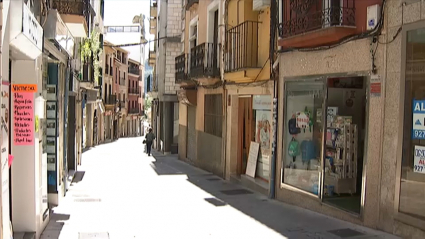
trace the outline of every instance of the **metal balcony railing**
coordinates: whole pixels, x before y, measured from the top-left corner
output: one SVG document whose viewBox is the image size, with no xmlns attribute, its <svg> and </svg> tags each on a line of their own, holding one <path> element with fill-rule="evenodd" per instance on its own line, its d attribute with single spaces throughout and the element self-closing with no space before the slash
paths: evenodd
<svg viewBox="0 0 425 239">
<path fill-rule="evenodd" d="M 175 58 L 175 82 L 178 83 L 179 83 L 187 79 L 187 74 L 186 76 L 187 68 L 187 61 L 186 54 L 181 54 Z"/>
<path fill-rule="evenodd" d="M 190 58 L 190 66 L 189 77 L 201 77 L 206 76 L 213 77 L 217 77 L 220 75 L 218 58 L 219 50 L 219 45 L 214 43 L 203 43 L 197 46 L 196 46 L 191 49 Z"/>
<path fill-rule="evenodd" d="M 124 77 L 120 77 L 119 80 L 119 85 L 124 86 L 125 86 L 125 78 Z"/>
<path fill-rule="evenodd" d="M 134 67 L 129 67 L 128 69 L 128 73 L 136 75 L 139 75 L 140 74 L 139 69 L 140 68 Z"/>
<path fill-rule="evenodd" d="M 279 33 L 280 37 L 285 38 L 324 28 L 335 26 L 347 26 L 351 27 L 355 26 L 356 21 L 355 14 L 355 0 L 318 0 L 304 1 L 301 3 L 290 0 L 284 0 L 285 4 L 282 4 L 283 18 L 279 26 Z"/>
<path fill-rule="evenodd" d="M 131 94 L 139 94 L 140 92 L 139 88 L 135 88 L 129 87 L 128 89 L 128 93 Z"/>
<path fill-rule="evenodd" d="M 139 114 L 140 113 L 140 109 L 138 108 L 130 108 L 129 111 L 130 114 Z"/>
<path fill-rule="evenodd" d="M 225 38 L 225 42 L 226 44 L 224 49 L 225 53 L 225 72 L 230 72 L 237 71 L 248 68 L 258 68 L 258 30 L 259 22 L 251 21 L 246 21 L 226 31 Z"/>
<path fill-rule="evenodd" d="M 108 95 L 106 96 L 105 97 L 105 104 L 108 105 L 114 105 L 118 103 L 116 95 Z"/>
<path fill-rule="evenodd" d="M 90 17 L 91 19 L 92 12 L 94 12 L 89 0 L 76 0 L 72 1 L 68 0 L 53 0 L 52 4 L 52 8 L 57 10 L 60 14 L 69 15 L 75 15 L 84 16 L 87 26 L 91 25 L 90 24 Z"/>
</svg>

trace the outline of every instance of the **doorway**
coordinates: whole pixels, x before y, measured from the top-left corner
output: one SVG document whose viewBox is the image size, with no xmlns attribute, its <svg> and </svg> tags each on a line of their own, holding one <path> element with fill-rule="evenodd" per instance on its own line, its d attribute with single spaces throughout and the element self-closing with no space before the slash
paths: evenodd
<svg viewBox="0 0 425 239">
<path fill-rule="evenodd" d="M 327 78 L 327 109 L 325 131 L 324 157 L 323 202 L 353 213 L 360 214 L 361 210 L 361 205 L 363 166 L 363 159 L 365 151 L 366 119 L 367 100 L 366 83 L 365 77 L 347 77 L 343 78 Z"/>
<path fill-rule="evenodd" d="M 251 96 L 240 96 L 238 100 L 239 100 L 238 108 L 238 148 L 237 175 L 239 176 L 245 174 L 246 170 L 249 153 L 249 149 L 251 141 L 255 141 L 253 132 L 254 132 L 255 123 L 253 121 L 252 98 Z"/>
</svg>

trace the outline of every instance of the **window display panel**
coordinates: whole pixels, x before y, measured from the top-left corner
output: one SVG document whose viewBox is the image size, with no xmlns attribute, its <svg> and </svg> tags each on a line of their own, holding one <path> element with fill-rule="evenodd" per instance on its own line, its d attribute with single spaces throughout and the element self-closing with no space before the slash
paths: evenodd
<svg viewBox="0 0 425 239">
<path fill-rule="evenodd" d="M 255 121 L 255 142 L 260 143 L 260 150 L 256 170 L 256 177 L 268 182 L 269 180 L 270 167 L 271 149 L 271 140 L 272 136 L 271 131 L 272 114 L 271 110 L 272 106 L 272 101 L 271 96 L 267 95 L 253 95 L 253 118 Z"/>
<path fill-rule="evenodd" d="M 320 178 L 322 150 L 323 124 L 323 115 L 324 87 L 323 83 L 313 82 L 288 82 L 286 85 L 286 103 L 285 110 L 284 145 L 283 168 L 284 166 L 283 179 L 284 183 L 312 193 L 318 195 L 320 186 Z"/>
<path fill-rule="evenodd" d="M 406 57 L 406 65 L 404 111 L 403 140 L 401 173 L 399 210 L 410 215 L 425 218 L 425 124 L 425 72 L 422 70 L 425 66 L 425 28 L 407 32 Z"/>
</svg>

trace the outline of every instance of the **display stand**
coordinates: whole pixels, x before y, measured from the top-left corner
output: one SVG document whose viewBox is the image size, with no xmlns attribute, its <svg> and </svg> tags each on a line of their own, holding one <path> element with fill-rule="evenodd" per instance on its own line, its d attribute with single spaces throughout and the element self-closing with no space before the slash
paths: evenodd
<svg viewBox="0 0 425 239">
<path fill-rule="evenodd" d="M 343 120 L 341 123 L 341 115 L 338 119 L 327 128 L 326 153 L 325 178 L 325 194 L 330 194 L 330 190 L 338 194 L 348 193 L 352 194 L 356 193 L 357 171 L 357 152 L 358 132 L 357 125 L 351 123 L 350 120 Z"/>
</svg>

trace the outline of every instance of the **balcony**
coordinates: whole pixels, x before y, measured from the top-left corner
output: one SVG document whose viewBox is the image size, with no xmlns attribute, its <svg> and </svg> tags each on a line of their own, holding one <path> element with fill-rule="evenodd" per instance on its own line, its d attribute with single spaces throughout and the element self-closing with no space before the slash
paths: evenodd
<svg viewBox="0 0 425 239">
<path fill-rule="evenodd" d="M 139 75 L 140 73 L 140 71 L 138 67 L 129 67 L 128 72 L 130 74 Z"/>
<path fill-rule="evenodd" d="M 89 0 L 76 0 L 72 1 L 68 0 L 53 0 L 52 4 L 52 8 L 57 10 L 60 14 L 63 21 L 67 26 L 71 33 L 75 37 L 80 37 L 84 38 L 88 36 L 88 32 L 91 21 L 91 17 L 94 16 L 94 10 L 91 5 Z"/>
<path fill-rule="evenodd" d="M 140 109 L 138 108 L 130 108 L 128 112 L 130 113 L 128 114 L 139 114 L 140 113 Z"/>
<path fill-rule="evenodd" d="M 283 0 L 287 3 L 282 6 L 283 15 L 283 19 L 279 26 L 279 34 L 282 39 L 279 40 L 279 46 L 286 48 L 312 47 L 331 44 L 336 42 L 348 36 L 356 34 L 356 15 L 355 0 L 318 0 L 306 1 L 301 4 L 297 4 L 293 1 L 289 0 Z"/>
<path fill-rule="evenodd" d="M 118 107 L 119 105 L 119 110 L 122 110 L 126 108 L 126 102 L 124 101 L 120 101 Z"/>
<path fill-rule="evenodd" d="M 156 52 L 154 51 L 150 51 L 149 53 L 149 57 L 148 64 L 151 66 L 155 66 L 156 62 Z"/>
<path fill-rule="evenodd" d="M 140 89 L 138 88 L 130 88 L 129 86 L 128 90 L 128 94 L 134 94 L 139 95 L 140 91 Z"/>
<path fill-rule="evenodd" d="M 187 67 L 186 54 L 181 54 L 175 58 L 175 83 L 179 84 L 180 83 L 187 80 L 187 74 L 186 76 Z"/>
<path fill-rule="evenodd" d="M 116 95 L 107 95 L 109 96 L 105 97 L 105 101 L 104 104 L 107 105 L 116 105 L 117 103 L 117 99 Z"/>
<path fill-rule="evenodd" d="M 194 4 L 198 4 L 199 2 L 199 0 L 187 0 L 186 9 L 187 10 L 189 10 Z"/>
<path fill-rule="evenodd" d="M 150 28 L 150 34 L 155 35 L 156 35 L 157 31 L 157 19 L 155 18 L 153 18 L 149 20 Z"/>
<path fill-rule="evenodd" d="M 225 38 L 226 45 L 224 50 L 225 52 L 225 72 L 233 72 L 245 70 L 251 68 L 259 68 L 258 61 L 258 30 L 259 22 L 251 21 L 246 21 L 226 31 Z"/>
<path fill-rule="evenodd" d="M 196 46 L 191 49 L 190 58 L 190 68 L 189 75 L 191 78 L 212 77 L 219 77 L 220 75 L 219 64 L 218 59 L 219 49 L 219 45 L 214 43 L 203 43 L 197 46 Z"/>
<path fill-rule="evenodd" d="M 123 77 L 118 78 L 120 79 L 119 84 L 119 85 L 124 86 L 125 86 L 125 78 Z"/>
</svg>

